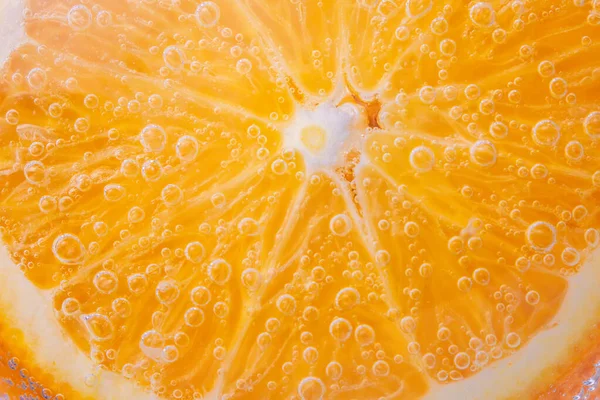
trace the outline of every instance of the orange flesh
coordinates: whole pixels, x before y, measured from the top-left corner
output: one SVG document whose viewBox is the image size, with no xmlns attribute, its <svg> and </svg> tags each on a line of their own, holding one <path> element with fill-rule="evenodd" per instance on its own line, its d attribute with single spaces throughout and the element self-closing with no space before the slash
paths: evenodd
<svg viewBox="0 0 600 400">
<path fill-rule="evenodd" d="M 29 40 L 9 55 L 0 81 L 0 230 L 14 265 L 46 297 L 64 336 L 100 370 L 113 371 L 143 391 L 172 399 L 223 399 L 420 398 L 438 386 L 468 380 L 526 347 L 540 332 L 550 329 L 569 289 L 569 278 L 578 274 L 600 241 L 600 126 L 599 1 L 524 0 L 479 2 L 426 0 L 336 1 L 242 0 L 230 3 L 101 0 L 98 4 L 28 0 L 24 25 Z M 79 384 L 45 371 L 11 320 L 0 312 L 0 389 L 11 395 L 29 394 L 58 399 L 100 398 L 81 393 Z M 598 356 L 597 328 L 591 326 L 571 356 L 516 398 L 552 398 L 576 394 Z M 287 133 L 301 111 L 313 117 L 322 103 L 340 110 L 349 103 L 358 115 L 338 132 L 333 116 L 306 121 L 304 144 L 319 157 L 342 156 L 319 164 L 288 145 Z M 338 133 L 350 130 L 348 138 L 337 144 Z M 31 377 L 40 384 L 21 385 Z M 94 373 L 84 383 L 93 387 Z"/>
</svg>

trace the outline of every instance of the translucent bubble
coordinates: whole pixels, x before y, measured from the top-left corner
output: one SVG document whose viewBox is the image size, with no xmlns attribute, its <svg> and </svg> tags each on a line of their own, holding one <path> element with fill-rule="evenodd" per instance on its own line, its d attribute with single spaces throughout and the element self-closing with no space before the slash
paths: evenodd
<svg viewBox="0 0 600 400">
<path fill-rule="evenodd" d="M 276 302 L 276 306 L 279 311 L 285 315 L 290 316 L 294 314 L 296 310 L 296 301 L 294 297 L 288 294 L 284 294 L 279 296 Z"/>
<path fill-rule="evenodd" d="M 435 101 L 436 97 L 436 93 L 434 88 L 430 86 L 423 86 L 419 91 L 419 98 L 423 104 L 431 104 Z"/>
<path fill-rule="evenodd" d="M 80 317 L 85 327 L 93 340 L 100 341 L 104 341 L 109 339 L 113 337 L 114 333 L 114 327 L 108 317 L 102 314 L 98 313 L 91 314 L 85 314 Z"/>
<path fill-rule="evenodd" d="M 149 182 L 153 182 L 159 180 L 163 173 L 162 165 L 156 160 L 146 160 L 142 166 L 142 175 L 145 180 Z"/>
<path fill-rule="evenodd" d="M 478 284 L 485 286 L 485 285 L 489 284 L 490 280 L 490 275 L 489 271 L 485 268 L 478 268 L 473 271 L 472 276 L 473 280 Z"/>
<path fill-rule="evenodd" d="M 418 224 L 414 222 L 410 221 L 404 225 L 404 232 L 408 237 L 413 238 L 417 237 L 419 235 L 420 229 Z"/>
<path fill-rule="evenodd" d="M 308 346 L 303 352 L 303 358 L 306 363 L 310 364 L 314 364 L 318 361 L 318 357 L 319 355 L 318 350 L 314 347 Z"/>
<path fill-rule="evenodd" d="M 36 90 L 40 90 L 44 88 L 47 82 L 47 77 L 46 73 L 43 69 L 39 68 L 34 68 L 27 74 L 27 81 L 31 89 Z"/>
<path fill-rule="evenodd" d="M 389 364 L 384 360 L 379 360 L 375 361 L 372 367 L 372 371 L 375 376 L 386 376 L 389 374 L 390 370 Z"/>
<path fill-rule="evenodd" d="M 207 305 L 210 301 L 212 296 L 210 290 L 203 286 L 198 286 L 193 288 L 190 294 L 191 299 L 194 304 L 198 306 L 203 306 Z"/>
<path fill-rule="evenodd" d="M 417 19 L 424 17 L 432 8 L 433 0 L 407 0 L 406 2 L 405 9 L 407 16 Z"/>
<path fill-rule="evenodd" d="M 138 206 L 133 206 L 128 212 L 128 221 L 131 223 L 138 223 L 144 220 L 145 216 L 145 211 L 141 208 Z"/>
<path fill-rule="evenodd" d="M 256 342 L 261 351 L 265 350 L 269 347 L 272 342 L 272 336 L 267 332 L 261 332 L 257 337 L 257 338 Z"/>
<path fill-rule="evenodd" d="M 132 308 L 130 303 L 128 299 L 122 298 L 117 298 L 112 302 L 111 306 L 113 310 L 118 316 L 122 318 L 126 318 L 130 316 L 132 312 Z"/>
<path fill-rule="evenodd" d="M 160 333 L 155 330 L 148 330 L 141 335 L 139 346 L 143 353 L 148 357 L 155 360 L 160 359 L 163 346 L 165 341 L 161 333 Z"/>
<path fill-rule="evenodd" d="M 252 65 L 251 61 L 245 58 L 241 58 L 243 59 L 238 60 L 236 64 L 236 70 L 239 74 L 246 75 L 252 70 Z"/>
<path fill-rule="evenodd" d="M 79 133 L 84 133 L 88 131 L 90 127 L 90 125 L 89 121 L 85 118 L 77 118 L 75 122 L 74 123 L 74 130 Z"/>
<path fill-rule="evenodd" d="M 80 309 L 80 304 L 78 300 L 72 297 L 69 297 L 62 301 L 61 310 L 64 314 L 69 316 L 78 313 Z"/>
<path fill-rule="evenodd" d="M 226 284 L 229 280 L 231 275 L 231 267 L 229 263 L 223 259 L 217 259 L 212 261 L 208 267 L 208 275 L 211 280 L 218 285 L 222 285 Z"/>
<path fill-rule="evenodd" d="M 455 41 L 451 39 L 443 39 L 440 43 L 439 47 L 442 54 L 448 57 L 450 57 L 454 55 L 456 51 L 457 46 Z"/>
<path fill-rule="evenodd" d="M 532 130 L 532 137 L 535 143 L 542 146 L 553 146 L 557 144 L 560 137 L 560 127 L 554 122 L 550 120 L 542 120 L 535 125 Z"/>
<path fill-rule="evenodd" d="M 481 91 L 478 85 L 474 84 L 470 84 L 465 87 L 464 92 L 466 99 L 472 101 L 477 99 L 480 97 Z"/>
<path fill-rule="evenodd" d="M 70 27 L 74 30 L 79 31 L 87 29 L 91 25 L 92 19 L 92 14 L 90 10 L 86 6 L 82 5 L 76 5 L 71 8 L 67 14 L 67 21 Z"/>
<path fill-rule="evenodd" d="M 166 143 L 167 136 L 165 130 L 161 126 L 154 124 L 150 124 L 143 128 L 140 134 L 140 142 L 144 148 L 145 152 L 160 152 L 164 150 Z"/>
<path fill-rule="evenodd" d="M 96 18 L 96 23 L 101 27 L 106 27 L 111 25 L 112 21 L 112 16 L 110 12 L 105 10 L 102 10 L 97 13 Z"/>
<path fill-rule="evenodd" d="M 171 207 L 178 205 L 183 199 L 183 191 L 178 185 L 174 184 L 168 184 L 162 189 L 161 193 L 161 197 L 163 201 L 166 206 Z"/>
<path fill-rule="evenodd" d="M 82 261 L 85 254 L 85 248 L 78 237 L 73 234 L 67 233 L 59 235 L 54 241 L 52 248 L 53 254 L 58 260 L 60 262 L 64 264 L 76 264 Z"/>
<path fill-rule="evenodd" d="M 237 227 L 241 235 L 248 236 L 255 236 L 259 234 L 259 226 L 257 221 L 252 218 L 247 217 L 241 219 L 238 224 Z"/>
<path fill-rule="evenodd" d="M 333 380 L 339 380 L 341 377 L 343 372 L 343 368 L 341 364 L 339 362 L 335 361 L 330 361 L 332 362 L 328 363 L 325 370 L 328 377 Z"/>
<path fill-rule="evenodd" d="M 544 252 L 550 251 L 556 243 L 556 231 L 555 227 L 548 223 L 543 221 L 536 221 L 529 226 L 526 231 L 526 238 L 528 242 L 534 250 Z"/>
<path fill-rule="evenodd" d="M 584 238 L 587 244 L 593 248 L 597 247 L 600 243 L 600 233 L 598 229 L 592 228 L 590 228 L 586 230 L 584 234 Z"/>
<path fill-rule="evenodd" d="M 281 159 L 277 159 L 272 162 L 271 167 L 272 172 L 276 174 L 277 175 L 282 175 L 287 171 L 288 167 L 287 163 L 283 160 Z"/>
<path fill-rule="evenodd" d="M 329 327 L 329 331 L 331 335 L 334 339 L 338 341 L 343 342 L 349 339 L 352 333 L 352 326 L 349 321 L 343 318 L 335 318 L 331 323 Z"/>
<path fill-rule="evenodd" d="M 196 138 L 188 135 L 186 135 L 179 138 L 176 145 L 176 153 L 178 157 L 182 163 L 188 163 L 192 162 L 196 159 L 199 150 L 199 146 L 198 142 Z"/>
<path fill-rule="evenodd" d="M 521 340 L 520 336 L 517 333 L 511 332 L 507 334 L 505 341 L 508 347 L 512 348 L 516 348 L 521 344 Z"/>
<path fill-rule="evenodd" d="M 179 351 L 176 346 L 172 345 L 168 345 L 163 348 L 162 354 L 162 358 L 165 362 L 170 363 L 175 362 L 179 357 Z"/>
<path fill-rule="evenodd" d="M 561 259 L 563 263 L 567 266 L 573 266 L 577 265 L 580 261 L 581 257 L 580 254 L 575 248 L 571 247 L 567 247 L 562 251 L 561 255 Z"/>
<path fill-rule="evenodd" d="M 5 117 L 6 122 L 10 125 L 17 125 L 19 122 L 19 113 L 17 110 L 11 109 L 6 112 Z"/>
<path fill-rule="evenodd" d="M 349 234 L 352 228 L 352 221 L 347 215 L 343 214 L 338 214 L 331 218 L 329 225 L 330 230 L 334 235 L 339 236 L 345 236 Z"/>
<path fill-rule="evenodd" d="M 496 163 L 497 156 L 497 152 L 495 147 L 493 143 L 487 140 L 479 140 L 472 145 L 470 149 L 470 153 L 471 161 L 476 164 L 483 167 L 490 167 Z"/>
<path fill-rule="evenodd" d="M 335 303 L 336 307 L 340 310 L 349 310 L 351 309 L 360 303 L 360 293 L 355 288 L 347 287 L 340 290 L 337 294 L 335 298 Z"/>
<path fill-rule="evenodd" d="M 23 167 L 23 172 L 26 180 L 30 183 L 36 185 L 41 185 L 45 183 L 47 174 L 46 173 L 46 169 L 43 163 L 39 161 L 30 161 Z"/>
<path fill-rule="evenodd" d="M 425 146 L 421 145 L 422 146 L 415 147 L 411 152 L 409 158 L 410 165 L 418 172 L 425 172 L 429 171 L 433 168 L 435 161 L 435 156 L 432 150 Z"/>
<path fill-rule="evenodd" d="M 136 273 L 129 276 L 127 280 L 129 289 L 131 292 L 137 295 L 144 293 L 148 287 L 148 280 L 145 274 L 140 273 Z"/>
<path fill-rule="evenodd" d="M 357 343 L 361 346 L 367 346 L 371 344 L 375 341 L 375 332 L 373 328 L 369 325 L 365 324 L 361 324 L 356 327 L 354 335 Z"/>
<path fill-rule="evenodd" d="M 139 167 L 136 161 L 132 159 L 126 159 L 122 161 L 121 165 L 120 170 L 123 175 L 124 176 L 128 178 L 132 178 L 136 177 L 139 172 Z"/>
<path fill-rule="evenodd" d="M 600 111 L 595 111 L 588 114 L 584 120 L 583 125 L 585 133 L 593 139 L 600 139 Z"/>
<path fill-rule="evenodd" d="M 395 31 L 395 36 L 397 40 L 402 41 L 407 41 L 410 36 L 410 30 L 407 26 L 403 25 L 400 25 Z"/>
<path fill-rule="evenodd" d="M 126 192 L 125 188 L 122 185 L 118 184 L 109 184 L 104 187 L 104 197 L 107 201 L 112 202 L 116 202 L 120 200 L 125 196 Z"/>
<path fill-rule="evenodd" d="M 155 294 L 160 303 L 167 305 L 171 304 L 176 301 L 179 296 L 180 291 L 178 285 L 176 281 L 172 279 L 167 279 L 159 282 L 156 287 Z"/>
<path fill-rule="evenodd" d="M 241 275 L 241 281 L 246 289 L 252 292 L 256 291 L 260 286 L 262 282 L 262 275 L 257 269 L 253 268 L 245 268 Z"/>
<path fill-rule="evenodd" d="M 301 380 L 298 386 L 298 394 L 301 400 L 322 400 L 326 391 L 326 388 L 323 382 L 319 378 L 315 377 L 306 377 Z"/>
<path fill-rule="evenodd" d="M 538 72 L 541 77 L 546 78 L 553 76 L 555 73 L 555 69 L 554 65 L 551 61 L 546 60 L 542 61 L 538 64 Z"/>
<path fill-rule="evenodd" d="M 454 360 L 454 364 L 456 368 L 460 370 L 464 370 L 468 368 L 470 364 L 470 356 L 465 352 L 460 352 L 455 355 Z"/>
<path fill-rule="evenodd" d="M 568 84 L 563 78 L 557 77 L 551 80 L 549 84 L 549 89 L 552 96 L 557 99 L 563 98 L 567 94 L 568 88 Z"/>
<path fill-rule="evenodd" d="M 200 263 L 204 259 L 205 253 L 205 249 L 203 245 L 198 241 L 194 241 L 187 244 L 184 253 L 186 258 L 193 263 Z"/>
<path fill-rule="evenodd" d="M 495 12 L 492 5 L 486 2 L 478 2 L 473 5 L 470 9 L 469 14 L 470 18 L 474 25 L 481 27 L 488 27 L 492 26 L 495 22 Z"/>
<path fill-rule="evenodd" d="M 214 193 L 211 197 L 211 202 L 214 207 L 219 208 L 224 206 L 226 201 L 226 199 L 223 193 Z"/>
<path fill-rule="evenodd" d="M 400 326 L 403 331 L 407 333 L 411 333 L 415 331 L 417 327 L 417 325 L 415 319 L 411 316 L 404 316 L 400 321 Z"/>
<path fill-rule="evenodd" d="M 93 279 L 93 283 L 96 288 L 100 293 L 107 294 L 111 294 L 117 289 L 118 285 L 118 278 L 116 274 L 111 271 L 106 271 L 104 270 L 97 272 Z"/>
<path fill-rule="evenodd" d="M 526 302 L 531 305 L 535 305 L 539 303 L 540 299 L 540 296 L 538 292 L 534 290 L 531 290 L 527 292 L 525 298 Z"/>
<path fill-rule="evenodd" d="M 531 171 L 530 170 L 531 176 L 535 179 L 545 179 L 549 173 L 548 169 L 545 165 L 541 164 L 534 164 L 536 165 L 532 166 Z"/>
<path fill-rule="evenodd" d="M 449 27 L 447 20 L 443 17 L 435 17 L 430 24 L 430 29 L 433 34 L 440 36 L 445 34 L 448 30 L 448 25 Z"/>
<path fill-rule="evenodd" d="M 205 28 L 209 28 L 214 26 L 218 23 L 220 16 L 220 9 L 218 5 L 211 1 L 206 1 L 199 4 L 196 9 L 195 15 L 197 22 L 201 27 Z"/>
<path fill-rule="evenodd" d="M 203 323 L 205 318 L 204 313 L 200 308 L 196 307 L 191 307 L 186 310 L 184 316 L 185 324 L 191 327 L 198 327 Z"/>
<path fill-rule="evenodd" d="M 178 71 L 182 69 L 184 65 L 185 61 L 185 54 L 181 49 L 176 46 L 171 45 L 165 48 L 163 52 L 163 61 L 167 67 L 174 71 Z"/>
</svg>

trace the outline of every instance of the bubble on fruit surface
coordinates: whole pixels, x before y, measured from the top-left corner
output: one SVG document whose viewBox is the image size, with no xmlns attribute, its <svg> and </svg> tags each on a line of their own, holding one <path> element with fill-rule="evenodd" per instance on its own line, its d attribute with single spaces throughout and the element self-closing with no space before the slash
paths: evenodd
<svg viewBox="0 0 600 400">
<path fill-rule="evenodd" d="M 36 185 L 43 185 L 46 181 L 47 173 L 46 168 L 42 162 L 38 161 L 30 161 L 23 167 L 23 172 L 26 180 L 30 183 Z"/>
<path fill-rule="evenodd" d="M 496 15 L 493 7 L 491 3 L 485 2 L 477 2 L 470 8 L 469 13 L 470 18 L 474 25 L 485 28 L 492 26 L 495 22 Z"/>
<path fill-rule="evenodd" d="M 90 10 L 84 5 L 75 5 L 68 11 L 67 16 L 67 22 L 71 28 L 77 31 L 81 31 L 87 29 L 91 25 L 92 19 L 92 14 Z"/>
<path fill-rule="evenodd" d="M 534 250 L 544 252 L 550 251 L 554 246 L 556 242 L 556 230 L 554 226 L 544 221 L 536 221 L 529 226 L 526 231 L 526 238 L 528 242 Z"/>
<path fill-rule="evenodd" d="M 326 376 L 335 381 L 340 379 L 343 373 L 343 367 L 339 362 L 335 361 L 330 361 L 325 368 Z"/>
<path fill-rule="evenodd" d="M 197 6 L 195 13 L 195 17 L 197 22 L 199 26 L 205 28 L 209 28 L 215 26 L 219 22 L 220 16 L 220 10 L 219 6 L 215 3 L 211 1 L 204 1 Z"/>
<path fill-rule="evenodd" d="M 467 352 L 460 352 L 455 355 L 454 360 L 454 364 L 456 368 L 460 370 L 464 370 L 468 368 L 469 367 L 471 362 L 470 357 Z"/>
<path fill-rule="evenodd" d="M 516 333 L 515 332 L 511 332 L 509 333 L 508 333 L 505 340 L 506 344 L 509 348 L 516 348 L 521 344 L 521 340 L 520 336 Z"/>
<path fill-rule="evenodd" d="M 259 227 L 258 222 L 254 219 L 249 217 L 245 217 L 240 220 L 237 226 L 239 233 L 244 236 L 255 236 L 259 234 Z"/>
<path fill-rule="evenodd" d="M 288 294 L 284 294 L 279 296 L 276 302 L 276 306 L 279 311 L 285 315 L 290 316 L 294 314 L 296 310 L 296 301 L 294 297 Z"/>
<path fill-rule="evenodd" d="M 161 126 L 154 124 L 149 124 L 143 128 L 140 134 L 140 142 L 146 152 L 160 152 L 164 150 L 166 144 L 167 136 L 165 130 Z"/>
<path fill-rule="evenodd" d="M 349 310 L 351 309 L 360 303 L 360 293 L 355 288 L 347 287 L 340 290 L 336 295 L 335 299 L 335 303 L 336 307 L 340 310 Z"/>
<path fill-rule="evenodd" d="M 181 70 L 184 66 L 185 60 L 185 55 L 183 51 L 179 47 L 171 45 L 167 47 L 163 50 L 163 60 L 166 66 L 172 70 L 175 71 Z"/>
<path fill-rule="evenodd" d="M 152 182 L 156 181 L 161 178 L 162 174 L 163 174 L 163 170 L 162 166 L 159 161 L 155 160 L 146 160 L 143 165 L 141 170 L 143 178 L 148 182 Z"/>
<path fill-rule="evenodd" d="M 179 286 L 175 280 L 171 279 L 166 279 L 159 282 L 156 287 L 155 294 L 159 302 L 165 305 L 169 305 L 175 302 L 178 298 L 180 294 Z"/>
<path fill-rule="evenodd" d="M 560 128 L 556 122 L 549 120 L 541 120 L 533 127 L 532 132 L 532 137 L 535 143 L 541 146 L 553 146 L 557 144 L 560 137 Z"/>
<path fill-rule="evenodd" d="M 205 318 L 204 313 L 201 308 L 195 307 L 191 307 L 186 310 L 184 316 L 185 324 L 191 327 L 198 327 L 203 323 Z"/>
<path fill-rule="evenodd" d="M 178 139 L 176 146 L 176 153 L 178 158 L 184 163 L 188 163 L 193 162 L 196 158 L 198 154 L 199 148 L 199 144 L 196 138 L 188 135 L 184 135 Z"/>
<path fill-rule="evenodd" d="M 432 8 L 433 0 L 407 0 L 405 6 L 405 10 L 407 15 L 412 18 L 418 19 L 424 17 Z"/>
<path fill-rule="evenodd" d="M 192 289 L 190 295 L 191 301 L 196 305 L 201 307 L 207 305 L 211 300 L 212 296 L 210 290 L 204 286 L 197 286 Z"/>
<path fill-rule="evenodd" d="M 593 139 L 600 139 L 600 111 L 595 111 L 588 114 L 585 118 L 583 124 L 584 129 L 585 133 Z"/>
<path fill-rule="evenodd" d="M 262 283 L 262 275 L 258 269 L 254 268 L 247 268 L 242 271 L 241 277 L 241 281 L 244 287 L 248 290 L 252 292 L 258 290 Z"/>
<path fill-rule="evenodd" d="M 361 346 L 367 346 L 371 344 L 375 341 L 375 330 L 370 325 L 362 324 L 357 326 L 354 332 L 354 336 L 357 343 Z"/>
<path fill-rule="evenodd" d="M 59 262 L 66 264 L 77 264 L 83 260 L 85 253 L 85 248 L 77 235 L 66 233 L 58 236 L 54 241 L 52 247 L 52 252 Z"/>
<path fill-rule="evenodd" d="M 128 287 L 131 292 L 137 295 L 144 293 L 148 287 L 148 280 L 145 274 L 140 273 L 136 273 L 131 275 L 127 278 Z"/>
<path fill-rule="evenodd" d="M 322 381 L 322 380 L 316 377 L 305 377 L 299 382 L 297 391 L 299 396 L 301 400 L 323 400 L 326 390 L 325 384 Z"/>
<path fill-rule="evenodd" d="M 168 184 L 162 189 L 161 194 L 162 199 L 164 204 L 168 207 L 172 207 L 177 205 L 182 202 L 183 198 L 183 191 L 178 185 L 174 184 Z"/>
<path fill-rule="evenodd" d="M 80 302 L 76 299 L 72 297 L 69 297 L 64 300 L 63 301 L 61 305 L 61 310 L 64 314 L 69 316 L 78 313 L 80 309 Z"/>
<path fill-rule="evenodd" d="M 220 258 L 212 261 L 208 267 L 208 276 L 211 280 L 213 282 L 218 285 L 225 285 L 229 280 L 231 275 L 232 269 L 230 264 L 225 260 Z"/>
<path fill-rule="evenodd" d="M 85 314 L 81 316 L 81 320 L 90 335 L 92 340 L 100 341 L 104 341 L 112 338 L 114 334 L 115 329 L 112 323 L 108 317 L 102 314 L 98 313 L 94 313 L 92 314 Z"/>
<path fill-rule="evenodd" d="M 97 272 L 93 279 L 93 283 L 96 288 L 100 293 L 107 294 L 111 294 L 117 289 L 118 285 L 118 279 L 116 274 L 111 271 L 106 271 L 104 270 Z"/>
<path fill-rule="evenodd" d="M 30 87 L 34 90 L 39 90 L 43 89 L 46 85 L 47 81 L 47 74 L 43 69 L 39 68 L 33 68 L 27 75 L 27 81 Z"/>
<path fill-rule="evenodd" d="M 343 237 L 349 234 L 352 228 L 352 223 L 351 218 L 344 214 L 338 214 L 331 218 L 329 225 L 330 230 L 334 235 Z"/>
<path fill-rule="evenodd" d="M 470 156 L 472 161 L 476 164 L 483 167 L 488 167 L 492 166 L 496 163 L 497 155 L 497 151 L 493 143 L 487 140 L 479 140 L 472 145 L 470 149 Z"/>
<path fill-rule="evenodd" d="M 343 342 L 349 339 L 351 335 L 353 330 L 352 326 L 348 320 L 344 318 L 340 318 L 338 317 L 333 320 L 330 324 L 329 329 L 330 334 L 336 341 Z"/>
<path fill-rule="evenodd" d="M 435 156 L 432 150 L 425 146 L 416 146 L 411 152 L 409 156 L 409 160 L 410 164 L 416 171 L 421 172 L 426 172 L 430 171 L 433 167 L 435 162 Z"/>
<path fill-rule="evenodd" d="M 572 247 L 567 247 L 562 251 L 561 255 L 561 259 L 564 264 L 568 266 L 573 266 L 577 265 L 580 261 L 581 260 L 581 256 L 578 250 Z"/>
<path fill-rule="evenodd" d="M 190 261 L 195 264 L 200 263 L 204 259 L 205 253 L 205 249 L 201 242 L 194 241 L 187 244 L 184 251 L 185 257 Z"/>
</svg>

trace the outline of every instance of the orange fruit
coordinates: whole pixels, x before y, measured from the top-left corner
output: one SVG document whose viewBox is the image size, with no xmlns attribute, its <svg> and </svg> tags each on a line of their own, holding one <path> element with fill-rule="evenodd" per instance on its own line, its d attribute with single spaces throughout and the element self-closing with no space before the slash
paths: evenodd
<svg viewBox="0 0 600 400">
<path fill-rule="evenodd" d="M 591 395 L 595 387 L 600 303 L 597 247 L 600 243 L 600 66 L 598 57 L 600 0 L 343 0 L 242 0 L 30 1 L 3 4 L 3 29 L 7 30 L 0 93 L 0 227 L 5 248 L 0 272 L 0 390 L 8 395 L 53 399 L 520 399 Z"/>
</svg>

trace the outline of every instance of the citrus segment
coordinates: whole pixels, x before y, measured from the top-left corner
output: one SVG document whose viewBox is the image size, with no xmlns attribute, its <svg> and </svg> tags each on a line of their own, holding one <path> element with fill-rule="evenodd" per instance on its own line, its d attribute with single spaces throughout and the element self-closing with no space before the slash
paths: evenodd
<svg viewBox="0 0 600 400">
<path fill-rule="evenodd" d="M 596 319 L 595 274 L 588 264 L 600 242 L 597 92 L 599 75 L 594 55 L 599 10 L 595 3 L 573 2 L 388 0 L 348 2 L 257 1 L 143 2 L 60 3 L 31 0 L 22 14 L 28 39 L 7 58 L 0 87 L 0 226 L 10 261 L 3 264 L 0 326 L 3 385 L 8 392 L 60 398 L 419 398 L 425 396 L 526 397 L 557 376 L 568 350 L 578 343 Z M 510 367 L 523 378 L 489 392 L 492 380 L 510 380 Z M 585 316 L 574 306 L 587 295 L 594 303 Z M 525 360 L 534 355 L 539 364 L 528 369 Z M 554 354 L 541 354 L 548 346 L 558 346 Z M 22 317 L 38 309 L 32 322 Z M 67 354 L 75 361 L 63 366 Z"/>
</svg>

